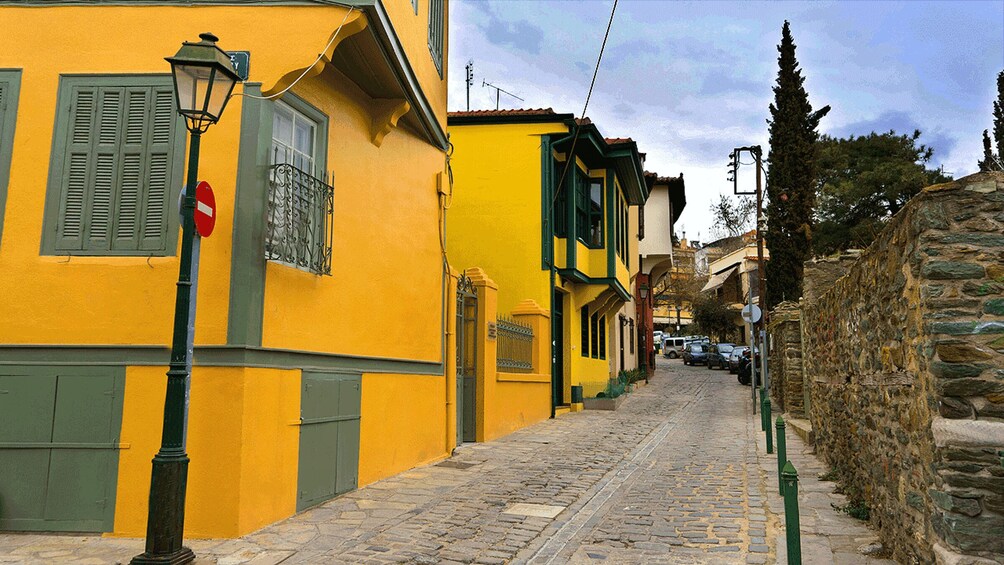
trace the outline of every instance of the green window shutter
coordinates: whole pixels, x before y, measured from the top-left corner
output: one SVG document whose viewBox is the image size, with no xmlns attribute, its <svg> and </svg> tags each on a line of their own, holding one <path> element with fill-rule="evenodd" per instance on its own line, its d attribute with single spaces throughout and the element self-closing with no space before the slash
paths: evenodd
<svg viewBox="0 0 1004 565">
<path fill-rule="evenodd" d="M 51 184 L 49 198 L 58 197 L 58 204 L 48 208 L 55 216 L 55 233 L 49 246 L 43 240 L 43 250 L 54 254 L 127 255 L 173 255 L 176 236 L 170 228 L 178 220 L 168 213 L 169 203 L 180 192 L 181 162 L 175 162 L 185 136 L 174 108 L 173 86 L 168 77 L 124 77 L 70 77 L 64 79 L 68 106 L 65 129 L 65 149 L 61 155 L 54 155 L 54 168 L 60 162 L 55 180 Z"/>
<path fill-rule="evenodd" d="M 0 246 L 2 246 L 2 232 L 6 205 L 10 168 L 13 150 L 13 141 L 15 126 L 17 119 L 17 111 L 20 88 L 21 70 L 0 70 Z"/>
</svg>

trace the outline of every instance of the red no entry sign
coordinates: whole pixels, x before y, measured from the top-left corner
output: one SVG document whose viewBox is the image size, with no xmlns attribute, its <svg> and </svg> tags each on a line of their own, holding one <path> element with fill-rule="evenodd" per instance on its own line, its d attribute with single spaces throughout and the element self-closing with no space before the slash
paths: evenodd
<svg viewBox="0 0 1004 565">
<path fill-rule="evenodd" d="M 209 237 L 214 230 L 216 219 L 216 207 L 215 196 L 208 182 L 204 181 L 200 181 L 197 186 L 195 195 L 196 199 L 196 206 L 194 212 L 194 220 L 197 231 L 201 237 Z"/>
</svg>

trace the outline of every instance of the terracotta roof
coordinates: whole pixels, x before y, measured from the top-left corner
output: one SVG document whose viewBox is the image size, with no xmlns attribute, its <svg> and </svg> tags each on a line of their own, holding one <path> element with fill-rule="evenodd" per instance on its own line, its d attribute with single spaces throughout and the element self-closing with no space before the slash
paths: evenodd
<svg viewBox="0 0 1004 565">
<path fill-rule="evenodd" d="M 468 111 L 458 111 L 448 112 L 448 117 L 477 117 L 481 116 L 485 117 L 492 116 L 509 117 L 532 116 L 537 116 L 558 115 L 551 107 L 547 108 L 525 109 L 478 110 Z"/>
<path fill-rule="evenodd" d="M 683 172 L 677 177 L 663 177 L 654 172 L 646 171 L 644 173 L 646 180 L 649 180 L 653 183 L 669 183 L 678 181 L 683 178 Z"/>
<path fill-rule="evenodd" d="M 626 143 L 630 143 L 634 141 L 631 137 L 624 138 L 603 138 L 608 145 L 612 145 Z"/>
</svg>

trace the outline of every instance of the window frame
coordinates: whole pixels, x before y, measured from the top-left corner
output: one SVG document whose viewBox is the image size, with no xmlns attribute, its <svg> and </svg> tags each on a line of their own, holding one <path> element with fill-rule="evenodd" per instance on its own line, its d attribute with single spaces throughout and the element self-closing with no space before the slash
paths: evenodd
<svg viewBox="0 0 1004 565">
<path fill-rule="evenodd" d="M 590 320 L 587 306 L 582 306 L 580 310 L 580 341 L 581 357 L 589 357 L 590 331 Z"/>
<path fill-rule="evenodd" d="M 130 249 L 86 249 L 58 249 L 57 245 L 61 206 L 64 195 L 64 172 L 73 128 L 71 110 L 74 99 L 73 93 L 77 87 L 105 88 L 156 87 L 170 86 L 173 92 L 173 79 L 170 74 L 156 73 L 135 73 L 131 74 L 60 74 L 57 88 L 56 113 L 46 186 L 40 254 L 47 256 L 103 256 L 128 257 L 173 256 L 177 254 L 178 233 L 180 229 L 180 214 L 172 212 L 173 203 L 178 202 L 185 182 L 184 168 L 186 161 L 185 145 L 188 135 L 182 116 L 175 111 L 173 139 L 168 160 L 167 192 L 165 212 L 166 231 L 161 249 L 152 250 Z M 96 104 L 96 120 L 100 119 L 99 113 L 100 105 Z"/>
<path fill-rule="evenodd" d="M 605 199 L 604 180 L 600 177 L 593 177 L 576 167 L 575 184 L 575 196 L 574 200 L 575 208 L 575 233 L 577 240 L 583 243 L 588 249 L 603 249 L 606 238 L 604 232 L 605 223 L 604 219 Z M 593 210 L 593 188 L 599 186 L 599 210 Z"/>
<path fill-rule="evenodd" d="M 320 172 L 327 172 L 329 124 L 329 117 L 322 111 L 291 91 L 287 92 L 279 99 L 273 100 L 272 121 L 269 127 L 269 166 L 274 165 L 277 154 L 275 146 L 275 111 L 284 106 L 294 113 L 294 123 L 293 127 L 295 144 L 295 116 L 298 114 L 314 124 L 314 144 L 312 160 L 312 171 L 307 171 L 311 176 L 315 176 Z M 318 274 L 306 266 L 268 257 L 268 245 L 269 229 L 268 222 L 271 212 L 271 204 L 269 200 L 270 191 L 266 189 L 265 202 L 265 246 L 261 251 L 265 261 L 293 268 L 314 275 Z M 295 167 L 296 163 L 290 163 Z"/>
<path fill-rule="evenodd" d="M 429 6 L 428 47 L 435 67 L 441 79 L 444 75 L 445 45 L 446 23 L 446 5 L 445 0 L 429 0 Z"/>
</svg>

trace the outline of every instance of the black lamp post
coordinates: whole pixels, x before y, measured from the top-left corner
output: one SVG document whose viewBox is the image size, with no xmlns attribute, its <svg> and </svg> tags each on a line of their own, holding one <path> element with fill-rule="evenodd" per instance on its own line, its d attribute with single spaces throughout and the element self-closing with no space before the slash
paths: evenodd
<svg viewBox="0 0 1004 565">
<path fill-rule="evenodd" d="M 181 210 L 183 231 L 172 346 L 163 419 L 162 445 L 153 459 L 145 553 L 132 558 L 132 565 L 151 564 L 181 565 L 192 562 L 195 556 L 191 549 L 182 546 L 188 459 L 186 448 L 188 405 L 193 346 L 200 236 L 195 231 L 194 216 L 200 137 L 210 126 L 218 121 L 239 78 L 232 68 L 229 56 L 215 45 L 218 38 L 209 33 L 202 33 L 198 43 L 185 42 L 175 57 L 166 59 L 172 67 L 178 111 L 185 117 L 190 136 L 190 151 L 185 194 Z"/>
</svg>

